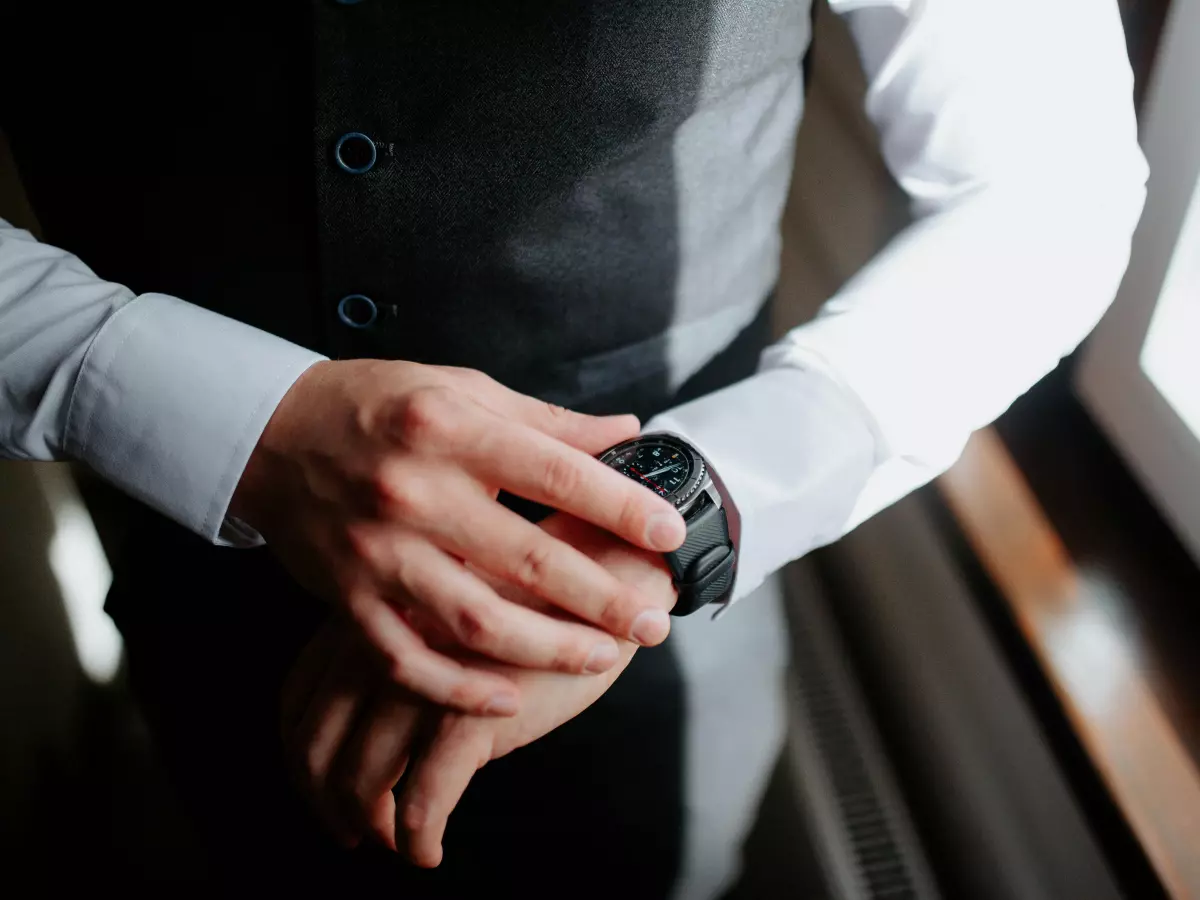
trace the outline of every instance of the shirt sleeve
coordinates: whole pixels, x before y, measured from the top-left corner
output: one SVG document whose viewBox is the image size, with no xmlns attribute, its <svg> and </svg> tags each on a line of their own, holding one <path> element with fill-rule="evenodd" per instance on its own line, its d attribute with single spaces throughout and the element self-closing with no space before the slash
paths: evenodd
<svg viewBox="0 0 1200 900">
<path fill-rule="evenodd" d="M 834 10 L 847 18 L 868 75 L 867 113 L 880 131 L 885 161 L 911 200 L 916 221 L 824 306 L 815 320 L 790 332 L 765 353 L 758 376 L 667 413 L 647 425 L 684 434 L 711 457 L 741 513 L 743 528 L 736 599 L 746 595 L 774 570 L 848 530 L 951 466 L 972 432 L 991 421 L 1070 353 L 1098 321 L 1118 289 L 1145 197 L 1147 167 L 1137 142 L 1131 75 L 1116 0 L 829 0 Z M 854 467 L 868 442 L 872 461 L 864 472 Z"/>
<path fill-rule="evenodd" d="M 0 221 L 0 456 L 19 459 L 79 459 L 124 491 L 208 539 L 221 543 L 252 544 L 260 540 L 256 534 L 224 516 L 245 463 L 278 402 L 303 371 L 323 357 L 253 328 L 164 294 L 135 295 L 123 286 L 100 279 L 77 258 Z"/>
</svg>

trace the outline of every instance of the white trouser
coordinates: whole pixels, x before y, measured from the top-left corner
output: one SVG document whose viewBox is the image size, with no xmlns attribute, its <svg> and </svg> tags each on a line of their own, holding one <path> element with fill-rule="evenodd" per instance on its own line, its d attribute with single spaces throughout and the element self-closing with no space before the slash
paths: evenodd
<svg viewBox="0 0 1200 900">
<path fill-rule="evenodd" d="M 783 580 L 777 574 L 715 621 L 704 610 L 672 624 L 686 688 L 685 787 L 685 840 L 682 865 L 672 900 L 712 900 L 727 891 L 739 875 L 741 847 L 752 826 L 768 780 L 782 747 L 785 731 L 784 687 L 789 645 L 783 606 Z"/>
</svg>

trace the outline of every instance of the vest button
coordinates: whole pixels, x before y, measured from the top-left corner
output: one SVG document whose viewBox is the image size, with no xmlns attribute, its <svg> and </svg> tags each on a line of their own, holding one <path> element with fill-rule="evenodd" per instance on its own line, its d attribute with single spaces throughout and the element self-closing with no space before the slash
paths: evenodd
<svg viewBox="0 0 1200 900">
<path fill-rule="evenodd" d="M 378 318 L 378 308 L 372 299 L 362 294 L 352 294 L 344 297 L 339 301 L 337 308 L 337 314 L 342 323 L 351 328 L 358 329 L 365 329 L 371 327 Z"/>
<path fill-rule="evenodd" d="M 367 172 L 375 165 L 377 158 L 377 152 L 375 144 L 367 135 L 357 132 L 343 134 L 336 142 L 334 150 L 334 157 L 337 164 L 342 170 L 350 174 L 359 175 Z"/>
</svg>

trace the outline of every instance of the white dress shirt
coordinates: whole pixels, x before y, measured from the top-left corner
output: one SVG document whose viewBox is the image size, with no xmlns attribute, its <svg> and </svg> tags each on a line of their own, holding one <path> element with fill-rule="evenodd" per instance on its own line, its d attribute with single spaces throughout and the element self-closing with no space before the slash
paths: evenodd
<svg viewBox="0 0 1200 900">
<path fill-rule="evenodd" d="M 950 467 L 972 431 L 990 422 L 1072 350 L 1093 327 L 1117 291 L 1143 201 L 1148 170 L 1137 143 L 1130 72 L 1116 0 L 829 0 L 834 11 L 847 16 L 869 78 L 867 112 L 881 133 L 885 160 L 912 202 L 917 221 L 825 305 L 817 319 L 792 331 L 765 353 L 759 375 L 656 417 L 646 428 L 684 434 L 709 457 L 741 511 L 742 535 L 737 597 L 745 596 L 774 570 L 844 532 Z M 245 462 L 283 393 L 319 355 L 171 296 L 133 293 L 96 277 L 82 261 L 0 221 L 0 455 L 29 459 L 79 458 L 119 487 L 210 540 L 246 544 L 256 539 L 224 516 Z M 815 526 L 806 519 L 807 502 L 820 487 L 823 472 L 798 464 L 819 428 L 822 404 L 816 382 L 837 384 L 875 438 L 875 467 L 846 521 Z"/>
</svg>

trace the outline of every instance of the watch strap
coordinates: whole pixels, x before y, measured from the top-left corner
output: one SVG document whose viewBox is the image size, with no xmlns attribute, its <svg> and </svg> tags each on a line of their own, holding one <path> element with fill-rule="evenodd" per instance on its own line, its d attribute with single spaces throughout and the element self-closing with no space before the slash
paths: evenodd
<svg viewBox="0 0 1200 900">
<path fill-rule="evenodd" d="M 736 552 L 732 542 L 726 510 L 704 495 L 686 516 L 687 536 L 680 549 L 663 554 L 673 575 L 679 598 L 671 614 L 679 616 L 688 615 L 726 595 L 733 586 L 736 569 Z"/>
</svg>

